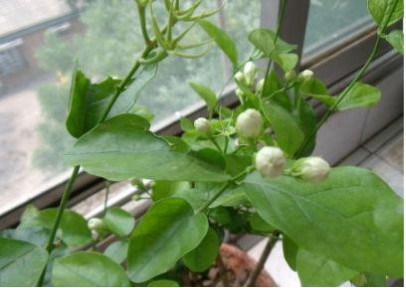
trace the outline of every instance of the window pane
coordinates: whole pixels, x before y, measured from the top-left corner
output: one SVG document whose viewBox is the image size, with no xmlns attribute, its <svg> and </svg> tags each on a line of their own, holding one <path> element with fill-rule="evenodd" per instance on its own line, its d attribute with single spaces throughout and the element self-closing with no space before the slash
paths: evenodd
<svg viewBox="0 0 406 288">
<path fill-rule="evenodd" d="M 366 1 L 362 0 L 311 0 L 306 32 L 304 47 L 304 55 L 307 56 L 314 53 L 318 53 L 328 49 L 333 45 L 338 43 L 347 37 L 355 34 L 370 26 L 373 22 L 368 12 Z"/>
<path fill-rule="evenodd" d="M 133 64 L 135 58 L 143 46 L 142 37 L 138 27 L 138 17 L 135 7 L 134 1 L 122 0 L 118 1 L 102 0 L 95 1 L 29 0 L 2 1 L 0 12 L 0 192 L 2 203 L 0 210 L 0 215 L 24 201 L 33 197 L 67 177 L 69 172 L 62 159 L 62 154 L 75 141 L 66 133 L 64 125 L 67 111 L 70 80 L 72 69 L 76 65 L 95 81 L 101 80 L 109 75 L 124 77 Z M 166 60 L 160 65 L 157 75 L 140 95 L 138 104 L 145 106 L 157 115 L 153 122 L 156 123 L 200 100 L 189 87 L 188 82 L 193 81 L 209 84 L 213 90 L 219 91 L 228 77 L 227 62 L 218 49 L 212 49 L 205 57 L 197 60 L 189 60 L 172 57 Z M 240 54 L 240 59 L 244 59 L 251 51 L 246 39 L 249 30 L 259 26 L 260 1 L 231 1 L 221 14 L 213 16 L 211 20 L 216 22 L 229 32 L 237 42 Z M 196 28 L 187 40 L 191 44 L 209 38 L 202 32 Z M 158 20 L 163 20 L 161 16 L 165 16 L 163 7 L 158 7 L 164 1 L 155 1 Z M 206 8 L 214 8 L 223 1 L 204 1 Z M 74 7 L 73 3 L 86 3 L 81 7 Z M 251 9 L 244 9 L 249 4 Z"/>
</svg>

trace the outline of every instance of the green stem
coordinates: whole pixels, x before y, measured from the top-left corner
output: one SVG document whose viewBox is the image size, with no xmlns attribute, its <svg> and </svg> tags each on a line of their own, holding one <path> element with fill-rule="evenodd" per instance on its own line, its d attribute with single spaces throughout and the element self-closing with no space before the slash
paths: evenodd
<svg viewBox="0 0 406 288">
<path fill-rule="evenodd" d="M 57 231 L 65 209 L 74 184 L 79 172 L 80 166 L 75 166 L 73 170 L 64 192 L 59 206 L 54 224 L 52 228 L 46 248 L 46 249 L 50 255 L 53 250 L 54 248 L 54 242 Z M 46 271 L 46 267 L 45 267 L 37 284 L 38 287 L 42 286 L 44 279 Z"/>
<path fill-rule="evenodd" d="M 140 59 L 137 59 L 137 60 L 132 68 L 126 76 L 121 82 L 117 88 L 111 100 L 110 101 L 108 106 L 99 123 L 103 122 L 107 118 L 110 111 L 119 96 L 124 90 L 130 81 L 132 77 L 136 72 L 139 68 L 141 66 Z M 154 48 L 150 47 L 146 47 L 144 51 L 142 53 L 140 58 L 144 58 L 148 56 L 149 54 Z"/>
<path fill-rule="evenodd" d="M 219 196 L 221 196 L 222 193 L 228 189 L 230 185 L 235 184 L 236 181 L 240 178 L 253 171 L 255 169 L 251 166 L 250 166 L 227 182 L 215 193 L 213 197 L 208 200 L 205 204 L 196 211 L 196 213 L 200 213 L 207 209 L 214 201 L 216 201 Z"/>
<path fill-rule="evenodd" d="M 141 29 L 144 40 L 147 46 L 151 46 L 152 44 L 147 30 L 145 13 L 146 11 L 146 7 L 144 6 L 142 6 L 137 3 L 138 11 L 140 22 Z"/>
<path fill-rule="evenodd" d="M 281 7 L 278 18 L 278 23 L 277 30 L 275 34 L 275 36 L 273 40 L 273 44 L 276 44 L 277 40 L 281 30 L 281 26 L 285 11 L 287 0 L 282 0 L 281 3 Z M 268 78 L 271 68 L 273 62 L 271 58 L 268 61 L 266 71 L 264 80 L 264 84 L 261 93 L 261 99 L 264 95 L 264 93 Z"/>
</svg>

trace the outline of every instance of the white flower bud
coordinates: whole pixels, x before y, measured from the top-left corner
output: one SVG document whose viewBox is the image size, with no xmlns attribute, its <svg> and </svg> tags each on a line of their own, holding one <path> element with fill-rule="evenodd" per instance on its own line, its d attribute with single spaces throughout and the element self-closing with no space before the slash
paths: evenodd
<svg viewBox="0 0 406 288">
<path fill-rule="evenodd" d="M 244 74 L 240 71 L 238 71 L 234 76 L 234 78 L 237 83 L 241 83 L 241 84 L 245 82 L 245 78 Z"/>
<path fill-rule="evenodd" d="M 285 73 L 285 80 L 288 81 L 288 82 L 293 80 L 296 76 L 296 72 L 293 70 L 290 71 Z M 308 71 L 310 71 L 309 69 Z"/>
<path fill-rule="evenodd" d="M 314 72 L 311 70 L 307 70 L 309 69 L 305 70 L 300 73 L 299 74 L 299 79 L 302 80 L 309 80 L 313 78 L 314 76 Z"/>
<path fill-rule="evenodd" d="M 263 87 L 264 87 L 265 79 L 262 79 L 258 81 L 256 87 L 256 92 L 258 93 L 262 93 Z"/>
<path fill-rule="evenodd" d="M 285 159 L 283 151 L 277 147 L 266 146 L 266 147 L 261 148 L 255 157 L 255 165 L 256 169 L 260 172 L 263 177 L 270 178 L 278 176 L 282 174 L 285 162 Z"/>
<path fill-rule="evenodd" d="M 211 127 L 209 122 L 206 118 L 200 117 L 201 118 L 197 118 L 194 122 L 194 126 L 196 130 L 200 133 L 205 135 L 210 133 Z"/>
<path fill-rule="evenodd" d="M 236 122 L 236 126 L 237 134 L 242 137 L 245 138 L 257 138 L 261 133 L 263 124 L 263 120 L 261 115 L 257 110 L 253 109 L 247 109 L 238 116 Z"/>
<path fill-rule="evenodd" d="M 244 66 L 244 70 L 243 68 L 244 74 L 244 75 L 246 82 L 248 85 L 252 85 L 254 81 L 256 74 L 257 68 L 255 64 L 253 62 L 249 61 Z"/>
<path fill-rule="evenodd" d="M 297 160 L 293 165 L 290 170 L 290 174 L 293 176 L 309 182 L 320 182 L 327 178 L 330 171 L 330 165 L 323 159 L 319 157 L 308 157 Z"/>
<path fill-rule="evenodd" d="M 91 236 L 93 241 L 97 241 L 98 240 L 100 235 L 99 234 L 99 233 L 94 230 L 91 230 Z"/>
<path fill-rule="evenodd" d="M 236 88 L 235 91 L 236 96 L 240 98 L 241 100 L 244 95 L 244 93 L 242 89 L 238 88 Z"/>
<path fill-rule="evenodd" d="M 88 227 L 90 230 L 99 231 L 104 228 L 104 221 L 102 219 L 98 218 L 90 218 L 87 223 Z"/>
</svg>

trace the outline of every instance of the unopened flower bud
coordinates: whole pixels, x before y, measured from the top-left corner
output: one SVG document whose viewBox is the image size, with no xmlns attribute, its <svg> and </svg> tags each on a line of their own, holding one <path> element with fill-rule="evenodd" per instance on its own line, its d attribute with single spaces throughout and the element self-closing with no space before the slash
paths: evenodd
<svg viewBox="0 0 406 288">
<path fill-rule="evenodd" d="M 296 76 L 296 72 L 293 70 L 286 72 L 285 75 L 285 80 L 288 81 L 288 82 L 293 80 Z M 310 71 L 309 69 L 308 71 Z"/>
<path fill-rule="evenodd" d="M 99 233 L 94 230 L 91 230 L 91 234 L 92 240 L 97 241 L 98 240 L 100 235 L 99 234 Z"/>
<path fill-rule="evenodd" d="M 200 133 L 205 135 L 209 134 L 211 129 L 209 121 L 205 118 L 201 117 L 199 118 L 197 118 L 194 122 L 194 126 L 196 130 Z"/>
<path fill-rule="evenodd" d="M 300 73 L 299 74 L 299 79 L 304 81 L 312 79 L 314 76 L 314 72 L 311 70 L 307 70 L 309 69 L 305 70 Z"/>
<path fill-rule="evenodd" d="M 98 218 L 90 218 L 87 224 L 89 229 L 97 232 L 103 229 L 104 227 L 104 221 L 102 219 Z"/>
<path fill-rule="evenodd" d="M 262 93 L 262 92 L 264 85 L 265 79 L 262 79 L 258 81 L 256 87 L 256 92 L 258 93 Z"/>
<path fill-rule="evenodd" d="M 267 146 L 262 148 L 261 148 L 255 156 L 255 168 L 260 172 L 263 177 L 270 178 L 278 176 L 282 174 L 285 161 L 284 153 L 280 148 L 276 147 Z"/>
<path fill-rule="evenodd" d="M 256 74 L 257 68 L 255 64 L 253 62 L 249 61 L 244 66 L 244 70 L 243 68 L 244 74 L 244 75 L 246 82 L 248 85 L 252 85 L 254 81 Z"/>
<path fill-rule="evenodd" d="M 263 124 L 263 120 L 261 115 L 257 110 L 253 109 L 247 109 L 238 116 L 236 122 L 236 126 L 237 134 L 242 137 L 245 138 L 257 138 L 261 133 Z"/>
<path fill-rule="evenodd" d="M 238 71 L 234 76 L 235 81 L 240 84 L 244 83 L 245 82 L 245 78 L 244 74 L 240 71 Z"/>
<path fill-rule="evenodd" d="M 290 170 L 291 175 L 300 179 L 311 182 L 320 182 L 327 178 L 330 171 L 330 165 L 323 159 L 319 157 L 308 157 L 297 160 L 293 165 Z"/>
<path fill-rule="evenodd" d="M 241 100 L 244 95 L 244 93 L 242 89 L 238 88 L 235 89 L 236 96 L 240 98 Z"/>
</svg>

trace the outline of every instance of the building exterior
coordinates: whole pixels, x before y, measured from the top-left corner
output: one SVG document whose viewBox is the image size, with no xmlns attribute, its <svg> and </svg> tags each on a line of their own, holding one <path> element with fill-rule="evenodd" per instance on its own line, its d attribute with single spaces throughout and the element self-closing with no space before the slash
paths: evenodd
<svg viewBox="0 0 406 288">
<path fill-rule="evenodd" d="M 19 84 L 35 78 L 39 73 L 39 68 L 35 56 L 36 49 L 43 44 L 45 33 L 56 33 L 64 38 L 68 37 L 83 30 L 82 25 L 78 22 L 79 11 L 74 4 L 74 1 L 64 0 L 0 0 L 0 95 L 14 87 L 18 88 Z"/>
</svg>

